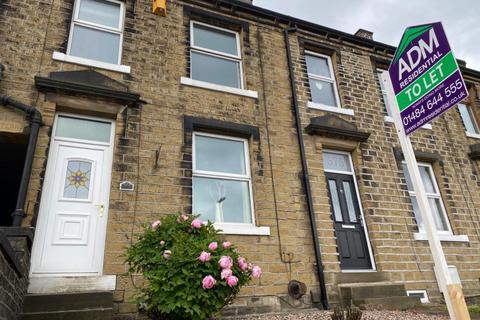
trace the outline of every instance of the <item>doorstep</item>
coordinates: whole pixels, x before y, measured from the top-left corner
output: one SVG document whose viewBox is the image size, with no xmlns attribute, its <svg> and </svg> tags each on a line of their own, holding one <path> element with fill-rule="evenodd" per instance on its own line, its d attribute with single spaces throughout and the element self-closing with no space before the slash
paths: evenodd
<svg viewBox="0 0 480 320">
<path fill-rule="evenodd" d="M 103 276 L 73 276 L 39 277 L 30 277 L 29 282 L 28 293 L 32 294 L 68 293 L 102 291 L 113 291 L 116 287 L 116 275 L 105 275 Z"/>
</svg>

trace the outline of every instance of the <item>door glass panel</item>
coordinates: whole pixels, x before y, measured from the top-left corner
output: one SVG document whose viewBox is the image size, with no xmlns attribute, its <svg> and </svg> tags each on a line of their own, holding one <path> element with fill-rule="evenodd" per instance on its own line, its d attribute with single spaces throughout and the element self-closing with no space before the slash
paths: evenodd
<svg viewBox="0 0 480 320">
<path fill-rule="evenodd" d="M 63 116 L 59 116 L 57 120 L 56 135 L 58 137 L 72 138 L 77 139 L 97 141 L 102 142 L 110 142 L 111 128 L 111 122 L 105 122 L 90 120 L 74 118 Z"/>
<path fill-rule="evenodd" d="M 80 3 L 78 18 L 85 21 L 114 28 L 119 28 L 120 14 L 120 4 L 114 3 L 109 1 L 101 0 L 82 0 Z"/>
<path fill-rule="evenodd" d="M 331 78 L 330 70 L 328 64 L 328 59 L 326 58 L 309 55 L 306 55 L 305 57 L 307 68 L 307 72 L 311 74 L 317 75 L 329 78 Z"/>
<path fill-rule="evenodd" d="M 355 208 L 353 195 L 351 190 L 350 183 L 347 181 L 343 181 L 343 187 L 347 204 L 348 213 L 350 222 L 357 222 L 357 217 Z"/>
<path fill-rule="evenodd" d="M 201 170 L 215 172 L 219 172 L 243 175 L 246 175 L 244 142 L 240 141 L 197 135 L 195 137 L 195 156 L 196 170 Z"/>
<path fill-rule="evenodd" d="M 85 58 L 108 63 L 119 64 L 120 34 L 99 30 L 78 25 L 74 25 L 73 33 L 71 42 L 70 55 L 78 57 Z"/>
<path fill-rule="evenodd" d="M 193 34 L 194 36 L 194 45 L 197 46 L 237 56 L 238 55 L 237 48 L 237 42 L 236 35 L 232 33 L 212 28 L 207 27 L 202 25 L 194 24 Z"/>
<path fill-rule="evenodd" d="M 322 104 L 328 106 L 337 107 L 334 88 L 334 84 L 331 82 L 320 80 L 316 80 L 310 77 L 309 81 L 311 94 L 312 98 L 312 102 Z"/>
<path fill-rule="evenodd" d="M 324 152 L 323 154 L 324 170 L 339 171 L 348 172 L 352 172 L 352 170 L 349 159 L 349 156 L 345 154 L 342 154 L 330 152 Z"/>
<path fill-rule="evenodd" d="M 90 183 L 92 164 L 91 162 L 76 160 L 69 160 L 67 166 L 63 195 L 64 198 L 83 199 L 88 199 L 90 187 Z"/>
<path fill-rule="evenodd" d="M 237 88 L 241 88 L 240 73 L 240 62 L 234 60 L 226 59 L 215 56 L 208 55 L 192 51 L 191 54 L 191 71 L 192 79 Z"/>
<path fill-rule="evenodd" d="M 341 210 L 338 193 L 337 189 L 337 185 L 335 180 L 328 180 L 330 193 L 334 214 L 335 220 L 337 222 L 343 222 L 343 218 L 342 215 Z"/>
<path fill-rule="evenodd" d="M 213 222 L 248 223 L 252 223 L 250 202 L 249 183 L 246 181 L 240 181 L 198 177 L 193 177 L 193 213 L 198 214 L 205 220 L 209 220 Z"/>
</svg>

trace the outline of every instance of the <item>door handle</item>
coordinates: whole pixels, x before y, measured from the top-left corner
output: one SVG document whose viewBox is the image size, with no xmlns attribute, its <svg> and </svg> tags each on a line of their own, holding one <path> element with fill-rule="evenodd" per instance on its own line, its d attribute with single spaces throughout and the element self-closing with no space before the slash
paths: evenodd
<svg viewBox="0 0 480 320">
<path fill-rule="evenodd" d="M 99 208 L 99 216 L 102 217 L 103 217 L 104 209 L 104 205 L 103 204 L 95 206 Z"/>
</svg>

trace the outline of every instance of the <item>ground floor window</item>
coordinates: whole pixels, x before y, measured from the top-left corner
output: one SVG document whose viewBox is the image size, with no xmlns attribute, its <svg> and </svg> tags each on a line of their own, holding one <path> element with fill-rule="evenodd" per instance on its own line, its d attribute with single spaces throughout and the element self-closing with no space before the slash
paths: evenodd
<svg viewBox="0 0 480 320">
<path fill-rule="evenodd" d="M 193 135 L 193 206 L 192 210 L 194 214 L 200 214 L 202 219 L 218 223 L 253 224 L 253 208 L 251 178 L 249 160 L 248 143 L 246 139 L 196 132 Z"/>
<path fill-rule="evenodd" d="M 430 207 L 436 226 L 438 232 L 445 234 L 452 234 L 451 228 L 449 223 L 439 189 L 433 171 L 431 164 L 425 163 L 419 163 L 418 166 Z M 425 231 L 420 212 L 415 192 L 414 193 L 412 182 L 405 161 L 403 164 L 403 170 L 405 177 L 407 186 L 416 220 L 420 233 L 424 233 Z"/>
</svg>

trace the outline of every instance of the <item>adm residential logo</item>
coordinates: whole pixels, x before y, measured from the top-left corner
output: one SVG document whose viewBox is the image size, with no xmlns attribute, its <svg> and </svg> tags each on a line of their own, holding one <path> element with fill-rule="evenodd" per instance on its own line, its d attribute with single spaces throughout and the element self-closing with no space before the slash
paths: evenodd
<svg viewBox="0 0 480 320">
<path fill-rule="evenodd" d="M 437 22 L 432 24 L 409 27 L 405 32 L 389 69 L 389 73 L 401 116 L 402 122 L 407 135 L 438 116 L 468 96 L 463 79 L 441 23 Z"/>
</svg>

